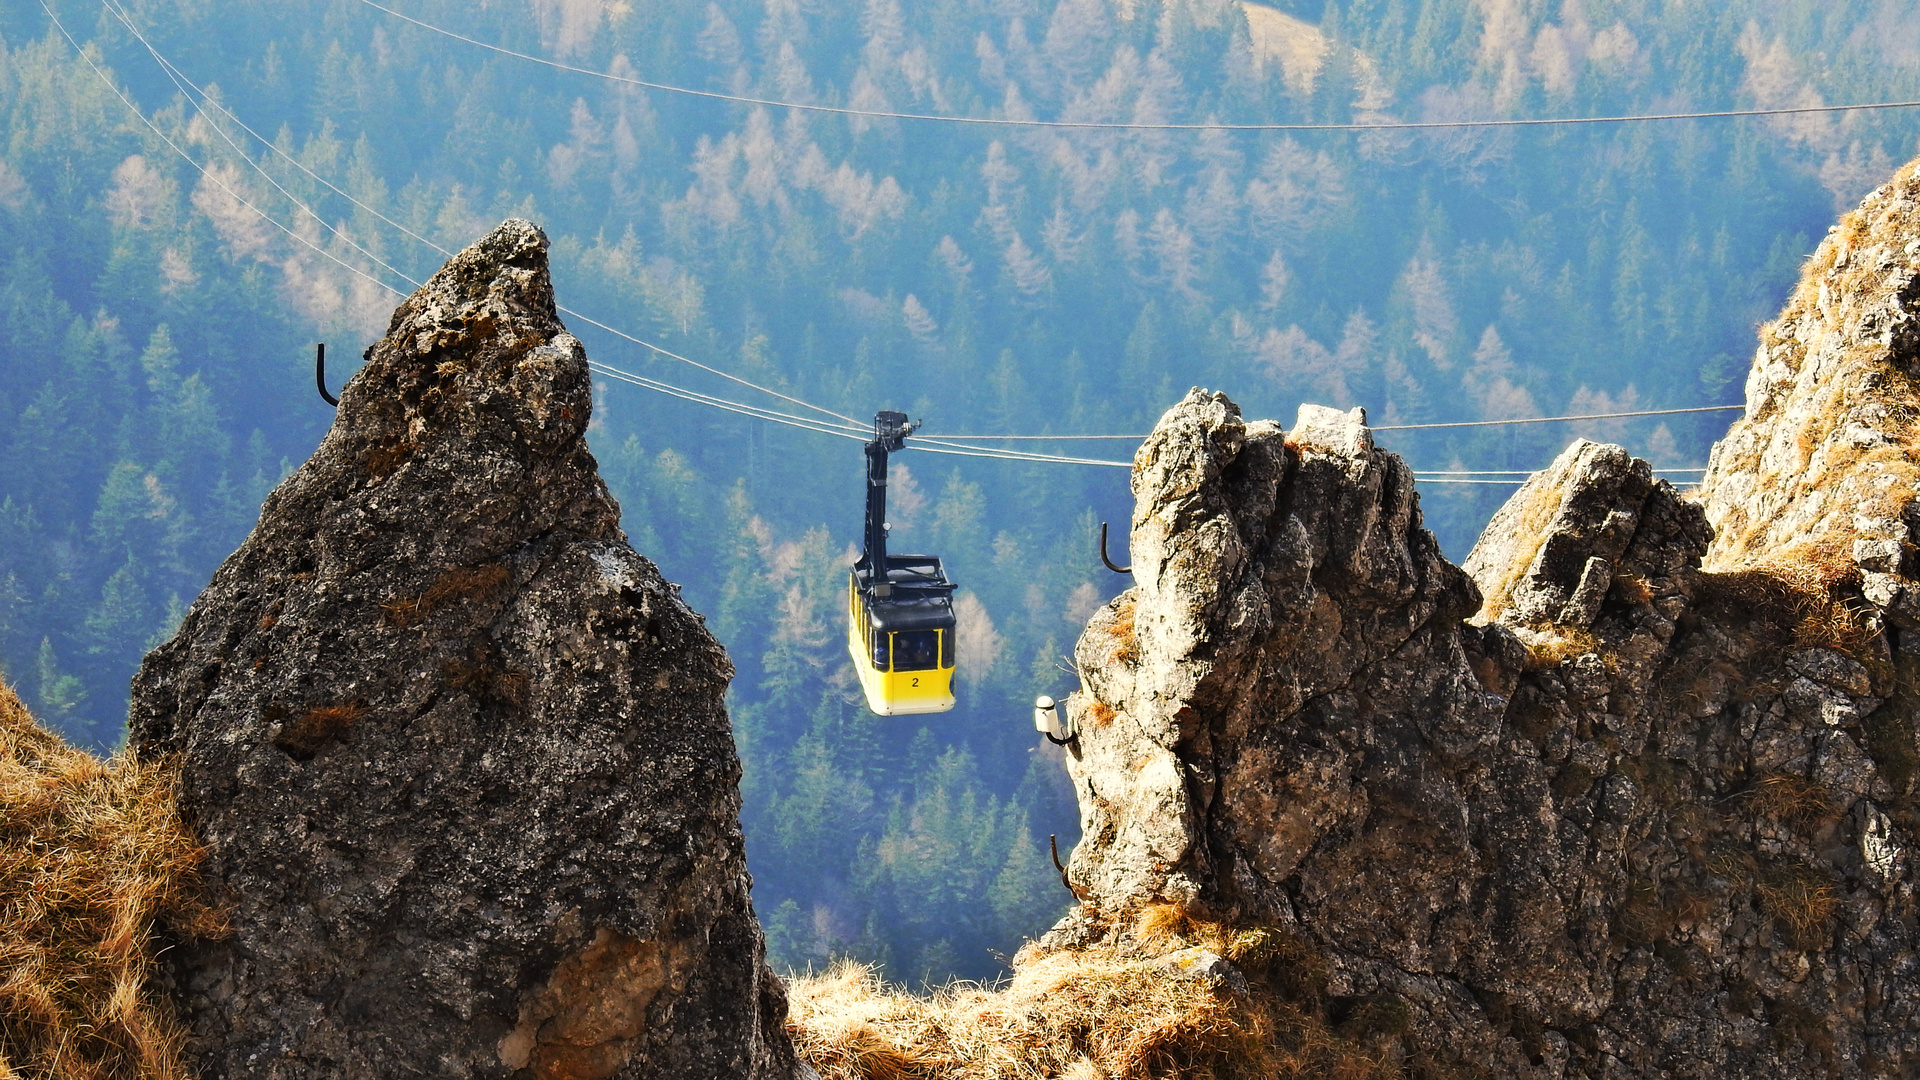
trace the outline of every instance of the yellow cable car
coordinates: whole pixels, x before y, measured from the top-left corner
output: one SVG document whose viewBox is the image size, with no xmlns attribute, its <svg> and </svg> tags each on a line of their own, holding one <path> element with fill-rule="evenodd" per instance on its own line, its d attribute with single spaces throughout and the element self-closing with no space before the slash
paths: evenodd
<svg viewBox="0 0 1920 1080">
<path fill-rule="evenodd" d="M 928 555 L 888 555 L 885 504 L 888 452 L 900 450 L 915 427 L 902 412 L 880 412 L 875 418 L 875 439 L 866 444 L 867 496 L 864 551 L 850 572 L 848 594 L 848 647 L 870 710 L 880 715 L 945 712 L 955 704 L 952 686 L 955 667 L 955 621 L 952 598 L 956 586 L 947 579 L 940 559 Z"/>
</svg>

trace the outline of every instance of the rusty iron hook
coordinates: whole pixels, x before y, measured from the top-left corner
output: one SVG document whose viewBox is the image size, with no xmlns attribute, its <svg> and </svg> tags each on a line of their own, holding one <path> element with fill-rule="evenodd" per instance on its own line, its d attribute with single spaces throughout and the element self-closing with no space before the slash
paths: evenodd
<svg viewBox="0 0 1920 1080">
<path fill-rule="evenodd" d="M 1058 854 L 1056 834 L 1050 834 L 1049 839 L 1050 852 L 1053 864 L 1059 872 L 1063 886 L 1079 900 L 1080 895 L 1069 879 L 1067 869 L 1062 863 Z"/>
<path fill-rule="evenodd" d="M 320 396 L 331 406 L 338 407 L 339 400 L 329 393 L 326 386 L 324 367 L 325 349 L 324 343 L 316 343 L 316 362 L 315 373 L 316 383 Z"/>
<path fill-rule="evenodd" d="M 1099 551 L 1102 562 L 1113 572 L 1124 574 L 1131 573 L 1130 565 L 1125 567 L 1119 566 L 1109 557 L 1107 548 L 1108 534 L 1108 523 L 1102 522 L 1100 526 L 1100 534 Z"/>
</svg>

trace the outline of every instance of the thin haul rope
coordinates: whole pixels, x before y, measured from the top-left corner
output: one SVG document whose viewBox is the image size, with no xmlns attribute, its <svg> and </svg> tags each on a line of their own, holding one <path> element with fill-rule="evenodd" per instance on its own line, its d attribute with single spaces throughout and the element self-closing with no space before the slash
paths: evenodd
<svg viewBox="0 0 1920 1080">
<path fill-rule="evenodd" d="M 918 440 L 921 449 L 928 449 L 928 445 L 953 448 L 953 452 L 967 451 L 982 456 L 993 456 L 1011 460 L 1042 461 L 1056 461 L 1078 464 L 1132 468 L 1131 463 L 1101 459 L 1092 459 L 1040 454 L 1023 451 L 1012 451 L 986 447 L 970 446 L 941 438 L 921 436 Z"/>
<path fill-rule="evenodd" d="M 1415 473 L 1422 476 L 1514 476 L 1529 477 L 1543 470 L 1430 470 L 1414 469 Z M 1657 474 L 1704 473 L 1707 469 L 1701 468 L 1656 468 L 1651 471 Z"/>
<path fill-rule="evenodd" d="M 293 239 L 377 286 L 398 293 L 392 286 L 338 258 L 281 223 L 235 192 L 187 153 L 162 131 L 112 82 L 64 27 L 45 0 L 41 0 L 41 5 L 54 25 L 100 80 L 158 138 L 196 169 L 207 180 L 241 205 L 252 211 Z"/>
<path fill-rule="evenodd" d="M 1746 406 L 1742 404 L 1594 414 L 1439 423 L 1377 426 L 1369 429 L 1373 431 L 1427 430 L 1449 428 L 1511 425 L 1568 421 L 1583 421 L 1737 410 L 1743 410 Z"/>
<path fill-rule="evenodd" d="M 253 162 L 248 154 L 242 150 L 219 124 L 209 119 L 209 125 L 235 154 L 248 162 L 290 203 L 365 258 L 417 289 L 420 283 L 363 247 L 339 228 L 330 224 L 311 208 L 286 189 L 277 179 Z M 133 23 L 124 10 L 110 0 L 103 0 L 103 4 L 146 48 L 182 95 L 190 101 L 196 96 L 203 102 L 210 99 L 207 93 L 163 57 Z M 207 114 L 206 108 L 195 106 L 204 118 Z"/>
<path fill-rule="evenodd" d="M 1369 426 L 1369 431 L 1398 431 L 1558 422 L 1573 422 L 1737 410 L 1743 410 L 1746 406 L 1741 404 L 1713 406 L 1524 418 L 1402 425 Z M 946 439 L 989 440 L 1033 440 L 1042 441 L 1060 439 L 1144 440 L 1148 435 L 969 435 L 942 435 Z"/>
<path fill-rule="evenodd" d="M 362 202 L 350 194 L 341 189 L 282 151 L 274 144 L 266 140 L 250 127 L 246 125 L 229 109 L 222 105 L 213 102 L 209 96 L 168 61 L 158 51 L 133 25 L 124 14 L 116 12 L 121 19 L 163 67 L 176 74 L 194 88 L 203 102 L 212 103 L 218 109 L 245 130 L 257 140 L 268 146 L 273 152 L 292 163 L 308 176 L 321 183 L 359 208 L 365 210 L 379 219 L 399 230 L 404 234 L 418 242 L 430 247 L 444 256 L 451 256 L 451 252 L 430 240 L 415 233 L 403 225 L 387 217 L 376 209 Z M 1648 410 L 1589 415 L 1515 419 L 1505 420 L 1477 421 L 1408 425 L 1390 425 L 1375 427 L 1371 430 L 1380 431 L 1407 430 L 1426 430 L 1457 427 L 1488 426 L 1497 426 L 1511 424 L 1534 423 L 1562 421 L 1577 421 L 1627 418 L 1643 416 L 1664 415 L 1673 415 L 1689 413 L 1743 409 L 1744 405 L 1728 405 L 1664 410 Z M 616 329 L 569 308 L 560 307 L 559 310 L 580 319 L 605 331 L 616 335 L 641 346 L 709 372 L 759 391 L 782 399 L 811 410 L 831 416 L 844 422 L 856 430 L 864 430 L 864 426 L 852 418 L 789 396 L 723 371 L 690 359 Z M 587 74 L 599 76 L 619 81 L 629 82 L 653 88 L 683 92 L 698 96 L 717 97 L 763 104 L 785 105 L 796 108 L 829 109 L 823 106 L 801 106 L 778 102 L 762 102 L 755 99 L 736 98 L 730 95 L 721 95 L 713 92 L 688 90 L 665 85 L 649 83 L 639 80 L 627 79 L 572 66 L 544 60 L 540 58 L 514 52 L 458 35 L 415 19 L 373 2 L 373 0 L 360 0 L 362 2 L 410 22 L 417 23 L 425 28 L 439 32 L 482 47 L 493 49 L 526 59 L 541 63 L 546 63 L 558 67 Z M 1852 109 L 1920 105 L 1920 102 L 1908 102 L 1906 103 L 1883 103 L 1876 105 L 1846 106 L 1837 106 L 1830 109 L 1823 107 L 1808 107 L 1785 110 L 1770 110 L 1692 114 L 1667 114 L 1656 116 L 1605 118 L 1599 119 L 1621 120 L 1644 119 L 1670 119 L 1686 117 L 1726 116 L 1733 115 L 1776 115 L 1799 112 L 1831 111 Z M 1043 440 L 1051 438 L 1058 439 L 1095 439 L 1099 440 L 1122 439 L 1144 440 L 1145 436 L 1111 435 L 1073 435 L 1051 436 L 1003 435 L 964 435 L 960 436 L 943 436 L 949 439 L 968 439 L 976 441 L 993 440 Z M 183 152 L 153 126 L 124 96 L 119 94 L 117 88 L 113 88 L 116 94 L 132 109 L 140 116 L 144 123 L 178 152 L 185 156 Z M 275 183 L 275 187 L 285 193 L 278 183 L 247 155 L 242 152 L 241 156 L 247 160 L 249 164 L 268 178 L 269 182 Z M 1524 123 L 1535 124 L 1555 122 L 1593 122 L 1594 118 L 1582 120 L 1549 121 L 1545 120 L 1523 121 L 1503 121 L 1487 123 Z M 42 5 L 70 43 L 74 43 L 78 52 L 80 48 L 66 32 L 43 0 Z M 1076 460 L 1081 463 L 1112 465 L 1118 465 L 1122 463 L 1089 459 L 1066 459 L 1062 458 L 1059 460 Z M 381 262 L 380 264 L 405 280 L 411 281 L 411 279 Z M 240 200 L 244 205 L 265 217 L 266 215 L 244 200 Z M 860 115 L 870 115 L 858 110 L 829 110 L 833 111 L 848 112 Z M 284 226 L 280 226 L 277 221 L 273 223 L 290 235 L 295 235 Z M 109 9 L 115 9 L 110 0 L 102 0 Z M 226 188 L 224 184 L 220 184 L 221 188 L 232 194 L 231 190 Z M 1460 126 L 1454 124 L 1430 125 L 1431 126 Z M 313 214 L 314 218 L 324 224 L 324 220 Z M 343 235 L 342 238 L 352 245 L 354 243 Z M 938 119 L 944 119 L 930 116 L 919 118 Z M 969 118 L 944 118 L 945 119 L 961 120 Z M 354 244 L 356 250 L 361 250 L 363 254 L 368 254 Z M 188 161 L 199 167 L 189 156 Z M 316 246 L 314 250 L 327 254 Z M 96 74 L 100 74 L 99 69 L 94 67 Z M 358 273 L 357 268 L 348 267 Z M 336 230 L 329 229 L 335 231 L 336 235 L 342 235 Z M 297 200 L 293 200 L 296 205 L 300 205 Z M 1053 458 L 1052 454 L 1043 457 Z M 383 287 L 392 288 L 381 283 Z M 93 66 L 89 57 L 88 63 Z M 215 180 L 215 184 L 219 184 L 219 180 Z M 108 86 L 113 87 L 109 80 Z M 913 114 L 898 114 L 904 116 Z M 368 258 L 374 258 L 369 253 Z M 315 247 L 309 242 L 308 246 Z M 1379 126 L 1377 125 L 1362 125 L 1366 126 Z M 204 174 L 207 170 L 201 169 Z M 362 273 L 363 278 L 368 276 Z M 311 210 L 306 211 L 312 215 Z M 236 194 L 235 199 L 240 199 Z M 227 140 L 231 146 L 231 140 Z M 975 448 L 983 450 L 987 448 Z M 239 148 L 235 147 L 237 153 Z"/>
<path fill-rule="evenodd" d="M 230 109 L 216 101 L 168 60 L 145 36 L 140 33 L 127 16 L 108 0 L 103 0 L 103 5 L 119 19 L 142 44 L 175 82 L 177 89 L 183 81 L 198 96 L 200 104 L 196 106 L 204 113 L 206 105 L 210 105 L 221 113 L 274 153 L 296 167 L 310 178 L 323 185 L 358 208 L 364 210 L 381 221 L 396 229 L 411 239 L 432 249 L 444 257 L 450 257 L 454 253 L 431 240 L 418 234 L 403 224 L 388 217 L 377 209 L 365 203 L 331 182 L 279 148 L 275 143 L 266 139 L 245 123 Z M 865 427 L 852 418 L 793 397 L 683 356 L 609 326 L 579 312 L 563 306 L 556 305 L 560 311 L 660 354 L 730 380 L 744 386 L 834 418 L 841 421 L 851 429 L 864 431 Z M 327 224 L 323 218 L 295 198 L 280 185 L 277 180 L 248 155 L 239 149 L 215 123 L 213 127 L 236 153 L 295 205 L 311 216 L 325 228 L 339 237 L 356 250 L 389 271 L 417 288 L 419 283 L 368 252 L 339 230 Z M 240 200 L 243 204 L 263 217 L 268 217 L 265 213 L 244 200 Z M 140 112 L 124 95 L 120 95 L 123 101 L 138 114 Z M 62 34 L 79 49 L 73 38 L 61 27 Z M 384 283 L 377 283 L 396 293 L 400 291 Z M 295 235 L 276 221 L 275 225 L 291 235 Z M 140 114 L 143 122 L 147 122 L 144 114 Z M 199 167 L 189 156 L 188 161 Z M 186 90 L 182 88 L 183 96 L 187 96 Z M 154 128 L 156 135 L 160 134 L 157 128 Z M 315 246 L 316 251 L 325 252 Z M 54 16 L 49 8 L 50 18 Z M 222 190 L 229 190 L 222 184 Z M 148 122 L 149 129 L 154 127 Z M 56 17 L 54 22 L 59 25 Z M 171 140 L 166 140 L 172 146 Z M 179 148 L 175 146 L 177 153 Z"/>
<path fill-rule="evenodd" d="M 853 431 L 866 431 L 870 425 L 862 425 L 852 418 L 755 383 L 721 370 L 680 355 L 601 322 L 573 309 L 556 304 L 559 311 L 604 331 L 668 357 L 788 402 L 826 415 L 840 421 Z"/>
<path fill-rule="evenodd" d="M 49 6 L 42 0 L 42 6 L 55 26 L 96 75 L 141 121 L 152 132 L 212 183 L 239 203 L 281 231 L 324 257 L 377 286 L 399 295 L 400 291 L 389 284 L 348 263 L 303 237 L 234 191 L 188 154 L 163 132 L 106 76 L 65 28 Z M 604 369 L 605 373 L 635 384 L 687 400 L 705 404 L 750 416 L 828 434 L 839 434 L 856 439 L 860 436 L 804 423 L 788 416 L 681 389 L 657 380 L 648 380 L 597 361 L 592 366 Z M 674 353 L 569 308 L 558 307 L 565 313 L 631 342 L 748 387 L 843 421 L 857 430 L 861 427 L 851 418 L 779 392 Z M 1490 426 L 1510 424 L 1626 418 L 1639 416 L 1666 415 L 1739 409 L 1745 406 L 1732 405 L 1663 410 L 1649 410 L 1603 414 L 1487 421 L 1477 421 L 1416 425 L 1394 425 L 1375 427 L 1375 431 L 1431 429 L 1455 427 Z M 1023 461 L 1120 467 L 1131 467 L 1130 463 L 1098 459 L 1091 459 L 1000 450 L 984 447 L 969 447 L 937 439 L 925 439 L 931 446 L 923 445 L 918 448 L 928 452 Z M 412 279 L 366 251 L 292 196 L 248 155 L 241 151 L 224 132 L 214 125 L 224 140 L 253 168 L 258 171 L 297 207 L 367 257 L 402 279 L 418 286 Z M 414 239 L 444 254 L 447 250 L 422 237 L 363 203 L 296 161 L 302 171 L 349 200 L 355 206 L 365 210 Z M 106 3 L 107 8 L 114 13 L 142 43 L 169 74 L 170 79 L 177 75 L 179 80 L 192 85 L 202 102 L 211 102 L 211 98 L 160 54 L 157 50 L 113 4 Z M 976 439 L 1043 439 L 1050 438 L 1139 439 L 1145 436 L 965 436 Z M 227 108 L 216 104 L 216 108 L 257 139 L 262 138 Z M 1431 482 L 1482 483 L 1510 483 L 1506 481 L 1441 480 L 1436 478 Z M 367 0 L 361 1 L 412 22 L 417 21 Z M 276 153 L 289 160 L 294 160 L 271 143 L 265 143 Z M 600 74 L 566 65 L 555 65 L 589 74 Z M 539 58 L 513 53 L 536 62 L 550 63 Z M 706 92 L 686 91 L 704 96 L 723 96 Z M 659 89 L 678 89 L 671 87 L 641 83 Z M 913 117 L 909 114 L 901 114 L 910 118 L 943 119 L 939 117 Z M 492 48 L 484 43 L 462 38 L 474 44 Z M 606 75 L 619 81 L 639 82 Z M 1827 111 L 1808 108 L 1794 111 Z M 1192 127 L 1208 125 L 1174 125 L 1178 127 Z M 438 29 L 422 22 L 427 29 Z M 1839 107 L 1840 108 L 1862 108 L 1871 106 Z M 1546 121 L 1527 121 L 1524 123 L 1542 123 Z M 759 102 L 765 104 L 784 104 L 775 102 Z M 458 38 L 450 32 L 439 31 Z M 1650 119 L 1671 117 L 1645 117 Z M 849 110 L 828 110 L 845 112 Z"/>
<path fill-rule="evenodd" d="M 703 404 L 756 419 L 765 420 L 814 432 L 860 441 L 864 439 L 863 435 L 828 426 L 823 422 L 699 393 L 632 373 L 600 361 L 588 360 L 590 370 L 622 381 L 694 403 Z"/>
<path fill-rule="evenodd" d="M 643 88 L 733 103 L 854 117 L 1011 127 L 1159 131 L 1364 131 L 1519 127 L 1777 116 L 1893 109 L 1920 107 L 1920 100 L 1838 105 L 1591 117 L 1438 121 L 1392 121 L 1339 124 L 1275 124 L 1104 122 L 972 117 L 862 109 L 783 101 L 693 89 L 602 72 L 521 52 L 473 38 L 405 14 L 371 0 L 359 2 L 426 30 L 487 50 L 560 70 Z"/>
<path fill-rule="evenodd" d="M 262 219 L 327 259 L 385 290 L 404 297 L 404 293 L 306 239 L 230 188 L 158 128 L 105 74 L 71 35 L 43 0 L 42 5 L 60 33 L 83 58 L 94 73 L 147 128 L 212 183 Z M 783 414 L 682 389 L 663 382 L 632 374 L 599 361 L 590 361 L 589 368 L 630 383 L 693 402 L 818 433 L 862 440 L 862 435 L 800 420 Z M 840 415 L 672 353 L 577 312 L 561 307 L 562 311 L 610 333 L 766 393 L 836 417 Z M 1069 464 L 1126 465 L 1122 463 L 1069 458 L 981 448 L 973 450 L 939 448 L 922 446 L 915 448 L 928 452 L 1001 459 Z M 265 170 L 243 153 L 250 166 L 265 175 Z M 411 281 L 406 275 L 393 271 L 403 279 Z M 294 199 L 295 205 L 313 214 Z M 156 60 L 166 63 L 155 51 Z M 357 206 L 362 204 L 348 196 Z M 840 417 L 852 424 L 851 418 Z M 324 225 L 324 220 L 312 215 Z"/>
<path fill-rule="evenodd" d="M 44 1 L 42 5 L 64 38 L 74 47 L 95 74 L 149 130 L 217 187 L 263 220 L 310 248 L 316 253 L 377 286 L 402 297 L 406 295 L 391 285 L 372 276 L 308 240 L 280 222 L 277 218 L 263 210 L 234 191 L 202 165 L 156 126 L 93 62 L 76 40 L 72 37 Z M 684 390 L 656 380 L 649 380 L 597 361 L 590 361 L 589 369 L 599 369 L 605 374 L 677 397 L 754 417 L 823 433 L 858 439 L 858 435 L 784 418 L 787 414 L 774 413 L 770 411 Z M 666 352 L 630 336 L 620 335 L 661 352 Z M 588 318 L 587 321 L 615 333 L 622 333 Z M 247 157 L 250 165 L 264 174 L 257 164 Z M 401 279 L 411 281 L 406 275 L 394 271 Z M 313 216 L 324 225 L 324 220 Z M 296 206 L 300 205 L 297 200 L 293 200 Z M 580 318 L 587 318 L 570 312 Z M 156 53 L 156 59 L 161 59 Z"/>
</svg>

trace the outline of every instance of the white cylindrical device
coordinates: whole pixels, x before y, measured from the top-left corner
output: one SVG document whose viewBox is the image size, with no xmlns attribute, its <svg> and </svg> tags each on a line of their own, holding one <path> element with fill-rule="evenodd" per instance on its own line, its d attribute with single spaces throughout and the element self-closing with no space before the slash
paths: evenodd
<svg viewBox="0 0 1920 1080">
<path fill-rule="evenodd" d="M 1061 711 L 1051 697 L 1043 695 L 1036 699 L 1034 710 L 1034 725 L 1036 730 L 1055 739 L 1062 739 L 1066 737 L 1066 726 L 1061 715 Z"/>
</svg>

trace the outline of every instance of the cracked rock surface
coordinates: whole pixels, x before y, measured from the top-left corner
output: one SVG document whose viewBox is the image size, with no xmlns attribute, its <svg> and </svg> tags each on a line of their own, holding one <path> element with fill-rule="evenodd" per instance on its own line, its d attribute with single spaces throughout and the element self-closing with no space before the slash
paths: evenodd
<svg viewBox="0 0 1920 1080">
<path fill-rule="evenodd" d="M 1084 830 L 1068 869 L 1083 905 L 1050 934 L 1050 946 L 1128 934 L 1131 914 L 1152 903 L 1285 933 L 1325 962 L 1331 1016 L 1404 1015 L 1404 1026 L 1370 1033 L 1388 1056 L 1440 1055 L 1478 1076 L 1543 1079 L 1920 1076 L 1920 921 L 1912 846 L 1920 828 L 1920 582 L 1913 544 L 1920 518 L 1920 318 L 1920 181 L 1911 165 L 1834 229 L 1779 322 L 1764 328 L 1743 418 L 1716 450 L 1702 492 L 1686 498 L 1621 448 L 1578 441 L 1516 493 L 1458 569 L 1423 528 L 1408 466 L 1374 446 L 1363 415 L 1304 405 L 1292 428 L 1244 419 L 1226 396 L 1195 390 L 1165 415 L 1134 459 L 1133 587 L 1093 617 L 1075 652 L 1083 686 L 1067 702 L 1080 736 L 1069 760 Z"/>
<path fill-rule="evenodd" d="M 1075 652 L 1085 685 L 1067 703 L 1080 737 L 1069 759 L 1084 830 L 1068 868 L 1084 904 L 1050 935 L 1054 947 L 1127 932 L 1131 913 L 1160 902 L 1233 924 L 1275 927 L 1325 959 L 1334 1015 L 1391 999 L 1407 1029 L 1381 1036 L 1390 1053 L 1449 1057 L 1479 1076 L 1538 1078 L 1911 1075 L 1920 1065 L 1920 970 L 1911 860 L 1920 641 L 1871 614 L 1839 627 L 1810 619 L 1806 581 L 1774 568 L 1702 571 L 1712 534 L 1703 511 L 1618 448 L 1578 442 L 1516 494 L 1461 570 L 1446 562 L 1422 527 L 1406 464 L 1373 446 L 1361 417 L 1307 405 L 1291 430 L 1244 420 L 1225 397 L 1196 390 L 1165 416 L 1136 458 L 1132 588 L 1093 617 Z"/>
<path fill-rule="evenodd" d="M 135 681 L 131 734 L 141 756 L 178 755 L 183 808 L 210 850 L 205 877 L 232 914 L 229 938 L 178 944 L 161 958 L 188 1023 L 203 1077 L 785 1078 L 800 1074 L 784 1030 L 785 992 L 765 966 L 738 826 L 740 770 L 721 697 L 733 670 L 723 650 L 652 564 L 629 547 L 584 439 L 591 401 L 585 351 L 557 320 L 543 233 L 516 219 L 461 252 L 396 311 L 388 333 L 343 391 L 335 423 L 314 456 L 269 497 L 258 526 L 194 604 L 175 637 L 148 657 Z"/>
</svg>

